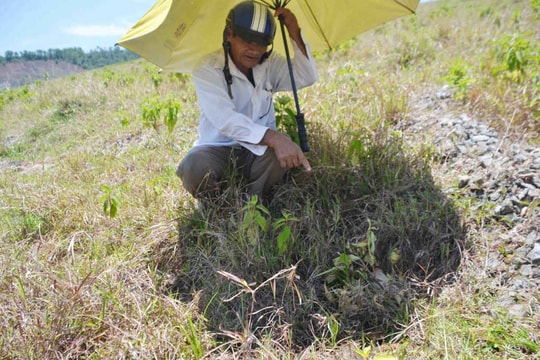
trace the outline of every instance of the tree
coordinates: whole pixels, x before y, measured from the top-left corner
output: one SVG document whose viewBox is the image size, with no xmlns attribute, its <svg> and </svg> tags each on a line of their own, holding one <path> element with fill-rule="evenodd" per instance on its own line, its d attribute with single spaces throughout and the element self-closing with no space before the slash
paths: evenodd
<svg viewBox="0 0 540 360">
<path fill-rule="evenodd" d="M 82 48 L 76 47 L 74 48 L 40 50 L 34 51 L 24 51 L 20 54 L 16 52 L 10 51 L 5 51 L 5 57 L 0 56 L 0 63 L 4 64 L 12 62 L 21 61 L 50 60 L 62 61 L 79 66 L 85 69 L 91 69 L 131 60 L 138 58 L 136 54 L 118 47 L 106 49 L 101 48 L 85 53 Z"/>
</svg>

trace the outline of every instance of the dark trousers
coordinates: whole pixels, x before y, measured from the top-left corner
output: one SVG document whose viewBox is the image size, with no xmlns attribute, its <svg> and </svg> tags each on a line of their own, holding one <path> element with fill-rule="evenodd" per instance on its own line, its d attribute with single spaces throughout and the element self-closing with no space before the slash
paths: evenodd
<svg viewBox="0 0 540 360">
<path fill-rule="evenodd" d="M 179 165 L 176 172 L 181 179 L 186 190 L 197 198 L 203 198 L 214 195 L 219 192 L 221 183 L 229 169 L 235 169 L 247 182 L 247 192 L 251 195 L 257 195 L 261 201 L 275 183 L 280 181 L 287 170 L 281 167 L 273 149 L 268 148 L 262 156 L 256 156 L 250 151 L 242 147 L 214 146 L 199 146 L 191 149 Z"/>
</svg>

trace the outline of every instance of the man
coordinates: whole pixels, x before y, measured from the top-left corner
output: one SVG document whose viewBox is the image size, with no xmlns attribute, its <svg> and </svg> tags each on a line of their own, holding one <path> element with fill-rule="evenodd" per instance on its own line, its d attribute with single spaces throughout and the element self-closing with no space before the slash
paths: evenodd
<svg viewBox="0 0 540 360">
<path fill-rule="evenodd" d="M 245 1 L 232 8 L 227 18 L 224 33 L 223 52 L 217 52 L 205 58 L 193 72 L 193 79 L 200 109 L 199 138 L 178 167 L 177 174 L 182 180 L 184 187 L 196 198 L 208 198 L 219 194 L 221 183 L 228 169 L 235 168 L 247 181 L 247 192 L 262 199 L 268 194 L 274 184 L 280 181 L 287 170 L 303 166 L 307 172 L 311 170 L 310 164 L 299 147 L 287 135 L 277 132 L 272 96 L 274 92 L 292 89 L 286 58 L 271 52 L 276 29 L 275 17 L 281 16 L 290 38 L 294 53 L 293 65 L 296 83 L 299 88 L 313 84 L 318 78 L 314 60 L 301 34 L 301 30 L 294 14 L 286 8 L 278 8 L 273 15 L 265 5 L 251 1 Z"/>
</svg>

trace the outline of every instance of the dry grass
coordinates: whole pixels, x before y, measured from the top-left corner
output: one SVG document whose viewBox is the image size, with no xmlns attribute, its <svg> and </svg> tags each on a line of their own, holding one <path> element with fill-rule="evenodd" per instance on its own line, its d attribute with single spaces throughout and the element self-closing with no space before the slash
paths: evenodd
<svg viewBox="0 0 540 360">
<path fill-rule="evenodd" d="M 198 111 L 189 78 L 157 74 L 155 68 L 139 61 L 1 93 L 0 110 L 0 290 L 0 358 L 311 358 L 360 358 L 371 345 L 372 355 L 389 354 L 402 358 L 513 358 L 526 359 L 538 353 L 538 324 L 512 318 L 497 307 L 490 282 L 474 273 L 479 266 L 484 239 L 473 208 L 465 208 L 459 198 L 449 198 L 441 184 L 448 182 L 437 170 L 436 155 L 427 143 L 410 148 L 394 126 L 402 121 L 412 121 L 412 100 L 445 84 L 452 84 L 455 110 L 477 114 L 493 124 L 535 142 L 538 129 L 538 32 L 534 1 L 495 2 L 445 1 L 422 5 L 417 16 L 393 22 L 343 45 L 337 52 L 317 55 L 322 81 L 299 94 L 307 117 L 312 150 L 308 155 L 315 171 L 309 176 L 294 170 L 265 208 L 251 202 L 242 194 L 242 183 L 229 189 L 203 218 L 173 172 L 194 139 Z M 181 104 L 180 120 L 170 135 L 161 122 L 154 129 L 143 126 L 141 104 L 152 98 L 166 99 L 170 93 Z M 512 33 L 527 43 L 527 60 L 517 73 L 501 67 L 509 62 L 497 56 L 516 45 L 505 37 Z M 105 188 L 119 200 L 117 216 L 112 218 L 103 211 Z"/>
</svg>

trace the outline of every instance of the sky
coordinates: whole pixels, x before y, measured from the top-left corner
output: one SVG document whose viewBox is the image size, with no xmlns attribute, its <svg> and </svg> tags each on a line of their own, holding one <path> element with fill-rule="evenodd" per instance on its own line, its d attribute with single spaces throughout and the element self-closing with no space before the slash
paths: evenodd
<svg viewBox="0 0 540 360">
<path fill-rule="evenodd" d="M 79 47 L 87 52 L 99 48 L 107 49 L 113 46 L 128 29 L 153 6 L 156 0 L 0 0 L 0 56 L 4 56 L 6 51 L 30 51 Z"/>
<path fill-rule="evenodd" d="M 0 0 L 0 56 L 5 56 L 5 51 L 12 51 L 17 52 L 68 48 L 73 47 L 80 47 L 86 52 L 100 48 L 107 49 L 114 46 L 117 41 L 153 6 L 156 0 Z"/>
</svg>

